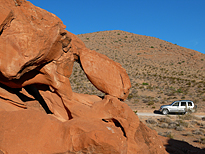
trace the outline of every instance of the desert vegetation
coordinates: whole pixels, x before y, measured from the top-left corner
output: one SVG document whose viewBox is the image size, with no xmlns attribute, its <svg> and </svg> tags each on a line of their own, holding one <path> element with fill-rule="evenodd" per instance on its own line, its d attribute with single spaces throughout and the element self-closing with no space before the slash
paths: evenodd
<svg viewBox="0 0 205 154">
<path fill-rule="evenodd" d="M 142 119 L 147 126 L 157 131 L 159 135 L 171 138 L 172 139 L 178 139 L 189 143 L 197 147 L 205 145 L 205 123 L 204 118 L 198 117 L 195 116 L 190 113 L 189 113 L 185 115 L 171 116 L 167 116 L 155 118 L 144 118 Z"/>
<path fill-rule="evenodd" d="M 78 36 L 85 44 L 89 48 L 107 56 L 111 59 L 121 64 L 126 70 L 130 78 L 132 86 L 128 99 L 128 104 L 133 107 L 133 110 L 148 108 L 156 109 L 163 104 L 170 104 L 172 101 L 180 99 L 189 99 L 199 106 L 198 110 L 203 110 L 205 98 L 205 62 L 202 60 L 205 59 L 205 55 L 193 50 L 181 47 L 175 44 L 152 37 L 139 35 L 122 31 L 117 30 L 113 31 L 108 31 L 91 33 L 78 35 Z M 102 96 L 103 94 L 99 91 L 90 83 L 81 69 L 79 63 L 74 65 L 73 73 L 70 79 L 73 90 L 76 92 L 91 94 Z"/>
</svg>

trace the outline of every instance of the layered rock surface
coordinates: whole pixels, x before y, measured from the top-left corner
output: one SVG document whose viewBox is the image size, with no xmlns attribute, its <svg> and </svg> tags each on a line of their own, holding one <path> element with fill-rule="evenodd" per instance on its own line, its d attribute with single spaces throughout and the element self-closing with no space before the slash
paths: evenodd
<svg viewBox="0 0 205 154">
<path fill-rule="evenodd" d="M 141 123 L 138 118 L 126 104 L 120 101 L 126 99 L 131 86 L 129 78 L 126 72 L 120 65 L 103 55 L 90 50 L 85 47 L 84 43 L 73 34 L 65 30 L 65 26 L 59 18 L 52 14 L 35 6 L 24 0 L 0 0 L 0 84 L 0 153 L 67 153 L 166 153 L 162 143 L 155 131 L 151 130 Z M 74 93 L 71 88 L 69 78 L 72 73 L 73 63 L 78 62 L 93 85 L 98 89 L 106 94 L 104 98 L 83 94 Z"/>
</svg>

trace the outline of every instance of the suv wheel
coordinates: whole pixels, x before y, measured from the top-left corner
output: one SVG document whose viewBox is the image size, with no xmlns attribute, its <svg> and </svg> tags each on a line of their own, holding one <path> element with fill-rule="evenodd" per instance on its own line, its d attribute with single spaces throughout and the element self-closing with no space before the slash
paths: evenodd
<svg viewBox="0 0 205 154">
<path fill-rule="evenodd" d="M 163 109 L 162 114 L 164 115 L 166 115 L 170 112 L 166 109 Z"/>
</svg>

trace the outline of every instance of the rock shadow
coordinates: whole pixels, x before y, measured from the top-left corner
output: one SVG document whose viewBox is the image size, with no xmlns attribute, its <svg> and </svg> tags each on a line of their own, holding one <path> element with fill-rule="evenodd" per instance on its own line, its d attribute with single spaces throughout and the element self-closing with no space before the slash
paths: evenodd
<svg viewBox="0 0 205 154">
<path fill-rule="evenodd" d="M 8 100 L 12 101 L 17 106 L 25 108 L 27 108 L 23 102 L 25 102 L 37 100 L 41 105 L 47 114 L 52 114 L 52 113 L 49 109 L 45 101 L 39 92 L 37 88 L 31 85 L 24 87 L 25 90 L 31 95 L 36 99 L 34 99 L 26 95 L 21 92 L 22 88 L 11 88 L 1 83 L 0 84 L 0 88 L 1 88 L 8 92 L 8 93 L 15 94 L 22 102 L 23 103 L 18 103 L 18 102 L 11 100 L 13 99 L 5 98 L 0 96 L 1 99 Z"/>
<path fill-rule="evenodd" d="M 186 142 L 173 139 L 169 139 L 167 143 L 166 145 L 165 143 L 165 148 L 168 153 L 171 154 L 205 154 L 205 148 L 201 149 L 197 147 L 195 147 Z"/>
<path fill-rule="evenodd" d="M 38 101 L 46 112 L 48 114 L 52 114 L 52 113 L 48 107 L 45 101 L 39 92 L 39 90 L 35 87 L 31 85 L 27 86 L 25 86 L 24 89 Z"/>
</svg>

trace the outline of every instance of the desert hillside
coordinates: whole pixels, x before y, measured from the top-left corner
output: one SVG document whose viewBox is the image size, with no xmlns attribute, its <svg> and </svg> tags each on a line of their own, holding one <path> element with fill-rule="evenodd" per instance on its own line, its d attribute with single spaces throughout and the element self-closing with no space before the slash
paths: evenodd
<svg viewBox="0 0 205 154">
<path fill-rule="evenodd" d="M 133 110 L 150 109 L 157 109 L 162 104 L 166 104 L 178 99 L 189 99 L 194 101 L 199 107 L 200 111 L 204 105 L 205 99 L 205 55 L 199 52 L 176 45 L 169 42 L 152 37 L 139 35 L 119 30 L 115 30 L 113 31 L 106 31 L 77 35 L 85 44 L 87 48 L 94 50 L 107 56 L 113 60 L 121 64 L 126 70 L 130 78 L 132 86 L 127 103 L 131 106 Z M 75 92 L 92 94 L 96 94 L 101 96 L 104 95 L 100 92 L 87 80 L 85 75 L 78 64 L 75 64 L 72 76 L 70 77 L 72 88 Z"/>
</svg>

